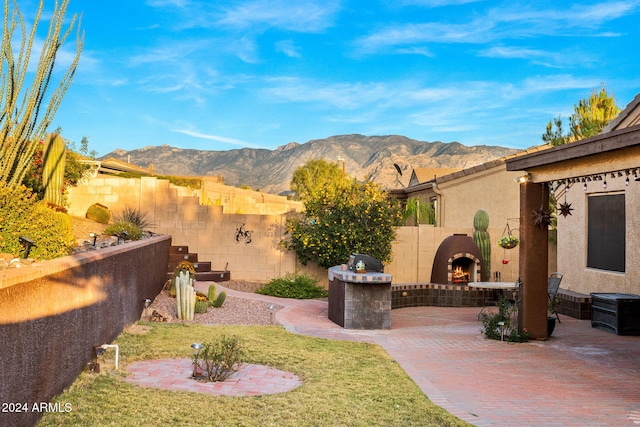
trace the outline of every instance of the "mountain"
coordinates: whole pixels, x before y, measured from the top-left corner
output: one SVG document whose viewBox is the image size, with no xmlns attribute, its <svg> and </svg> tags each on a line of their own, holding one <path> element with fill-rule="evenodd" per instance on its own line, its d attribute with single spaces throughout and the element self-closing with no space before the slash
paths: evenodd
<svg viewBox="0 0 640 427">
<path fill-rule="evenodd" d="M 293 141 L 274 150 L 245 148 L 225 151 L 182 149 L 167 145 L 146 147 L 129 151 L 118 149 L 100 158 L 114 158 L 146 168 L 152 163 L 156 174 L 187 176 L 222 176 L 227 185 L 245 185 L 262 191 L 276 194 L 288 190 L 293 171 L 310 159 L 323 158 L 331 162 L 344 159 L 346 173 L 361 180 L 367 177 L 388 189 L 398 188 L 407 184 L 414 168 L 466 168 L 515 153 L 519 150 L 496 146 L 465 146 L 457 142 L 427 142 L 396 135 L 384 136 L 367 136 L 355 134 L 334 136 L 322 139 L 312 140 L 302 144 Z M 402 176 L 398 175 L 393 163 L 400 165 Z"/>
</svg>

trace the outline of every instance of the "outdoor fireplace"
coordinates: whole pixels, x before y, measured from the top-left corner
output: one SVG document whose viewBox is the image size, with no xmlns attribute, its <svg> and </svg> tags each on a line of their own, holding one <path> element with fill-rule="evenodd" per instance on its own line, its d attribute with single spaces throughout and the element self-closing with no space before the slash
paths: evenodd
<svg viewBox="0 0 640 427">
<path fill-rule="evenodd" d="M 443 240 L 438 249 L 435 256 L 432 270 L 431 283 L 442 284 L 451 284 L 464 285 L 470 282 L 481 281 L 481 263 L 482 257 L 479 249 L 473 239 L 465 234 L 455 234 Z"/>
</svg>

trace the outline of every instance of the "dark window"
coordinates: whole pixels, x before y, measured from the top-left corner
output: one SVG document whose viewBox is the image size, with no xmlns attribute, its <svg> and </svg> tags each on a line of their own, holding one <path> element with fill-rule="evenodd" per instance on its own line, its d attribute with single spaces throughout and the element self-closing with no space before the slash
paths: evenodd
<svg viewBox="0 0 640 427">
<path fill-rule="evenodd" d="M 626 233 L 625 200 L 624 194 L 614 194 L 612 195 L 593 195 L 588 197 L 588 240 L 587 267 L 620 272 L 625 272 L 625 239 Z"/>
</svg>

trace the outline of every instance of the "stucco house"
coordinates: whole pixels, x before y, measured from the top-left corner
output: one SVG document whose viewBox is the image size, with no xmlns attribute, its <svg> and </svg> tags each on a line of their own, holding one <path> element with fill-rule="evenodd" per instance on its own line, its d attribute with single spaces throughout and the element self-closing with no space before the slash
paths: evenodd
<svg viewBox="0 0 640 427">
<path fill-rule="evenodd" d="M 559 205 L 564 210 L 559 210 L 557 233 L 557 270 L 565 275 L 560 288 L 587 295 L 593 292 L 640 294 L 640 226 L 640 217 L 637 213 L 640 209 L 640 93 L 599 135 L 587 139 L 506 160 L 506 170 L 526 174 L 529 183 L 540 186 L 543 192 L 554 192 Z"/>
<path fill-rule="evenodd" d="M 392 190 L 391 195 L 401 200 L 416 198 L 433 205 L 435 212 L 435 225 L 429 226 L 421 225 L 415 236 L 404 235 L 410 232 L 411 227 L 402 227 L 399 233 L 400 240 L 417 242 L 412 250 L 418 251 L 416 273 L 409 281 L 404 274 L 399 274 L 402 270 L 399 262 L 394 261 L 390 267 L 401 282 L 415 281 L 420 282 L 429 282 L 437 268 L 435 256 L 438 248 L 445 239 L 454 234 L 466 234 L 472 237 L 474 215 L 480 209 L 484 209 L 489 215 L 489 232 L 492 246 L 491 255 L 491 279 L 496 280 L 495 272 L 499 273 L 498 279 L 504 281 L 516 281 L 519 273 L 518 249 L 506 250 L 498 246 L 497 241 L 507 233 L 507 226 L 517 238 L 519 234 L 519 185 L 514 181 L 523 173 L 515 171 L 508 171 L 506 167 L 507 160 L 542 151 L 549 147 L 545 145 L 528 149 L 513 155 L 489 161 L 479 165 L 461 170 L 441 169 L 417 169 L 413 171 L 409 184 L 406 188 Z M 400 258 L 404 264 L 413 257 L 405 248 L 398 247 L 393 259 Z M 551 269 L 555 264 L 555 249 L 551 248 Z M 454 258 L 459 251 L 454 249 Z"/>
</svg>

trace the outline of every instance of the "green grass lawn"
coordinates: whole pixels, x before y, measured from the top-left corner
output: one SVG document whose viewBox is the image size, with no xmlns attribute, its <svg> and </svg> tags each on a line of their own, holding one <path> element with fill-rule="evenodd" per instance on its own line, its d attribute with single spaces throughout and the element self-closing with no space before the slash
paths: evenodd
<svg viewBox="0 0 640 427">
<path fill-rule="evenodd" d="M 417 386 L 380 346 L 368 344 L 315 338 L 290 333 L 277 326 L 212 326 L 154 323 L 139 323 L 150 328 L 147 334 L 124 333 L 114 342 L 120 346 L 120 369 L 112 372 L 113 363 L 102 363 L 102 372 L 98 374 L 83 373 L 68 390 L 53 401 L 63 404 L 72 403 L 73 411 L 66 413 L 47 413 L 38 425 L 45 426 L 278 426 L 455 426 L 469 425 L 429 401 Z M 138 360 L 190 357 L 192 342 L 211 342 L 222 335 L 239 337 L 243 341 L 247 363 L 263 364 L 294 373 L 304 382 L 302 386 L 285 393 L 252 397 L 227 397 L 145 388 L 127 383 L 124 379 L 128 363 Z"/>
</svg>

